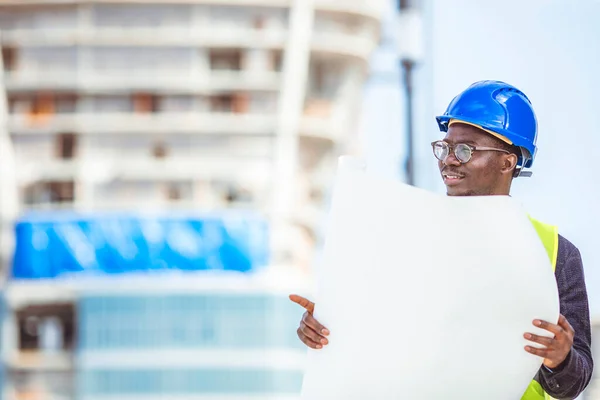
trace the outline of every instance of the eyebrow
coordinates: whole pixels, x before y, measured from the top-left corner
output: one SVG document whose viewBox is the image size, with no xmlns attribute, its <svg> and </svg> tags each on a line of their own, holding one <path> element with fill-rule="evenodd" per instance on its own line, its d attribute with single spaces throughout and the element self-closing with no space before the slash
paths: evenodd
<svg viewBox="0 0 600 400">
<path fill-rule="evenodd" d="M 459 143 L 466 144 L 477 147 L 478 146 L 482 146 L 471 140 L 463 140 L 451 141 L 447 139 L 444 139 L 444 141 L 450 144 L 454 145 Z"/>
</svg>

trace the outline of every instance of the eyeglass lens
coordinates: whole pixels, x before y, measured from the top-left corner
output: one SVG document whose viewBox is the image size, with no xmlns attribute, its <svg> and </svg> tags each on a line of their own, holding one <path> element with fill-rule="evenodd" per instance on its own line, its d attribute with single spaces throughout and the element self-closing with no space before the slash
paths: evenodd
<svg viewBox="0 0 600 400">
<path fill-rule="evenodd" d="M 468 162 L 471 158 L 472 154 L 472 150 L 468 145 L 464 144 L 458 144 L 454 146 L 454 154 L 458 161 L 462 163 Z M 434 144 L 433 148 L 435 157 L 441 161 L 444 161 L 449 154 L 450 147 L 446 142 L 440 141 Z"/>
</svg>

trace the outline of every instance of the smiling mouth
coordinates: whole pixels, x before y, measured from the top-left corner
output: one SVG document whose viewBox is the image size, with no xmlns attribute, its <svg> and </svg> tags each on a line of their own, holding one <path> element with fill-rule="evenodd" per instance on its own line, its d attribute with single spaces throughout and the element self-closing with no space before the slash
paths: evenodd
<svg viewBox="0 0 600 400">
<path fill-rule="evenodd" d="M 445 184 L 449 184 L 456 183 L 464 179 L 464 176 L 459 174 L 443 172 L 442 175 Z"/>
</svg>

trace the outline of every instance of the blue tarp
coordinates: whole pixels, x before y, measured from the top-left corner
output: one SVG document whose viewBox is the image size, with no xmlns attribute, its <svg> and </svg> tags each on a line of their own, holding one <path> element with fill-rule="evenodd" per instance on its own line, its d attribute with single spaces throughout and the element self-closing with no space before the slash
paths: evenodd
<svg viewBox="0 0 600 400">
<path fill-rule="evenodd" d="M 232 212 L 215 215 L 187 215 L 183 214 L 155 215 L 106 213 L 93 215 L 55 212 L 29 214 L 16 224 L 16 248 L 11 277 L 18 279 L 42 279 L 74 274 L 110 274 L 168 269 L 193 271 L 206 270 L 225 270 L 247 272 L 267 264 L 269 251 L 268 224 L 264 219 L 253 215 Z"/>
</svg>

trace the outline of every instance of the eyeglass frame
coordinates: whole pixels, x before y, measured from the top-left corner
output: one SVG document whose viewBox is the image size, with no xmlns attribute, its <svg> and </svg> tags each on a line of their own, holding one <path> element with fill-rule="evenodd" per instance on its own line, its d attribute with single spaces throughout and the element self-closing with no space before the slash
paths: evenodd
<svg viewBox="0 0 600 400">
<path fill-rule="evenodd" d="M 478 151 L 496 151 L 503 152 L 507 154 L 514 154 L 507 150 L 503 149 L 488 147 L 478 147 L 465 143 L 457 143 L 453 145 L 443 140 L 437 140 L 431 143 L 433 153 L 435 158 L 443 163 L 450 154 L 452 152 L 457 161 L 461 164 L 465 164 L 472 160 L 473 152 Z M 455 150 L 457 145 L 463 145 L 468 147 L 471 151 L 469 159 L 466 161 L 461 161 L 456 154 Z M 448 154 L 443 160 L 437 157 L 435 153 L 435 145 L 438 143 L 443 143 L 448 146 Z"/>
</svg>

